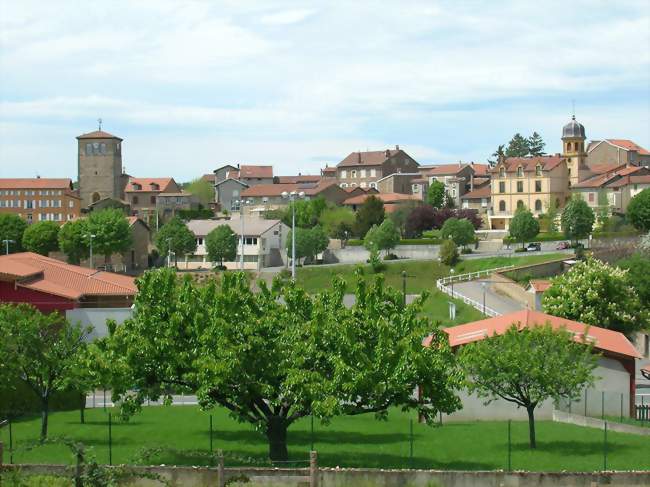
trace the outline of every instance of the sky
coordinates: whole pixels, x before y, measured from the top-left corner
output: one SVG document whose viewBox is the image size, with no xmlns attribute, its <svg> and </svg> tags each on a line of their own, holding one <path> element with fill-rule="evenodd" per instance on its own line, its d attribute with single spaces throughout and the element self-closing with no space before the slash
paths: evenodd
<svg viewBox="0 0 650 487">
<path fill-rule="evenodd" d="M 526 136 L 537 130 L 545 140 L 549 154 L 561 151 L 561 129 L 574 112 L 590 139 L 628 138 L 650 150 L 650 1 L 437 1 L 337 1 L 333 2 L 140 0 L 135 1 L 65 1 L 0 0 L 0 177 L 77 177 L 76 136 L 97 129 L 97 118 L 103 119 L 103 130 L 123 138 L 123 163 L 128 174 L 141 177 L 172 176 L 179 182 L 191 180 L 224 164 L 272 164 L 276 175 L 317 174 L 322 166 L 336 164 L 352 151 L 390 149 L 397 144 L 422 164 L 485 160 L 517 131 Z"/>
</svg>

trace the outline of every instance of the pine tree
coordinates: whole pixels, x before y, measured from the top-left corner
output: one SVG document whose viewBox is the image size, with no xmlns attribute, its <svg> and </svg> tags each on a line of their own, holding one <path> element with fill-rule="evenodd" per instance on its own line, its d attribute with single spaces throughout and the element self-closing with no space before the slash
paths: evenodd
<svg viewBox="0 0 650 487">
<path fill-rule="evenodd" d="M 529 153 L 529 141 L 520 134 L 516 133 L 510 141 L 507 148 L 505 153 L 506 157 L 526 157 Z"/>
<path fill-rule="evenodd" d="M 545 154 L 544 151 L 545 143 L 540 135 L 535 131 L 534 131 L 532 135 L 528 138 L 528 148 L 530 156 L 542 156 Z"/>
</svg>

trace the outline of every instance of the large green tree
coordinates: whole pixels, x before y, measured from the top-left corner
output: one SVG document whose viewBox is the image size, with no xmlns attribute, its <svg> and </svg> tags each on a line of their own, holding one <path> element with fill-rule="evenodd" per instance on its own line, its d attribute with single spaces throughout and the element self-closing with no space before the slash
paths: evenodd
<svg viewBox="0 0 650 487">
<path fill-rule="evenodd" d="M 540 135 L 535 131 L 534 131 L 532 135 L 527 139 L 528 151 L 529 156 L 543 156 L 544 154 L 545 143 Z"/>
<path fill-rule="evenodd" d="M 206 246 L 209 258 L 211 262 L 218 262 L 220 267 L 223 267 L 223 261 L 232 261 L 236 258 L 238 241 L 237 236 L 229 226 L 224 224 L 217 227 L 210 231 L 206 237 Z"/>
<path fill-rule="evenodd" d="M 208 207 L 209 204 L 215 202 L 215 190 L 213 185 L 208 180 L 201 178 L 197 178 L 185 186 L 185 191 L 194 195 L 198 200 L 203 207 Z"/>
<path fill-rule="evenodd" d="M 65 223 L 61 228 L 58 235 L 59 248 L 67 257 L 70 264 L 79 264 L 81 260 L 88 257 L 89 253 L 89 235 L 87 219 L 77 219 Z"/>
<path fill-rule="evenodd" d="M 627 216 L 634 227 L 641 231 L 646 232 L 650 231 L 650 188 L 646 188 L 635 196 L 633 197 L 628 206 L 627 211 Z"/>
<path fill-rule="evenodd" d="M 370 284 L 358 277 L 355 304 L 349 309 L 343 302 L 346 284 L 337 278 L 330 289 L 312 296 L 292 283 L 282 287 L 277 279 L 271 289 L 261 282 L 259 293 L 253 292 L 242 273 L 226 273 L 219 287 L 212 283 L 198 287 L 190 278 L 180 279 L 167 268 L 146 272 L 140 280 L 133 317 L 118 327 L 111 338 L 111 363 L 121 378 L 113 388 L 114 399 L 122 403 L 124 414 L 133 413 L 146 399 L 168 395 L 174 387 L 195 391 L 203 408 L 222 406 L 238 421 L 252 424 L 267 436 L 271 460 L 287 460 L 287 429 L 298 419 L 311 415 L 324 420 L 340 415 L 374 414 L 384 418 L 392 407 L 417 410 L 431 422 L 440 411 L 450 413 L 461 406 L 453 390 L 459 385 L 458 373 L 445 335 L 421 313 L 423 298 L 405 306 L 400 293 L 386 286 L 380 278 Z M 422 347 L 422 339 L 432 331 L 433 347 Z M 422 393 L 422 402 L 412 393 L 418 385 Z"/>
<path fill-rule="evenodd" d="M 383 221 L 385 217 L 385 212 L 384 205 L 381 199 L 373 195 L 371 195 L 366 198 L 364 202 L 357 210 L 355 222 L 353 228 L 354 232 L 359 238 L 363 238 L 371 227 L 374 225 L 380 225 Z"/>
<path fill-rule="evenodd" d="M 17 215 L 5 213 L 0 215 L 0 252 L 4 254 L 8 246 L 9 253 L 22 251 L 22 240 L 27 224 L 24 220 Z"/>
<path fill-rule="evenodd" d="M 430 183 L 427 192 L 427 203 L 431 205 L 434 208 L 438 209 L 442 208 L 445 204 L 445 198 L 446 194 L 445 185 L 439 181 L 435 180 Z"/>
<path fill-rule="evenodd" d="M 650 313 L 650 256 L 638 252 L 621 260 L 616 263 L 617 267 L 627 270 L 627 275 L 629 283 L 635 288 L 639 297 L 641 303 Z"/>
<path fill-rule="evenodd" d="M 329 238 L 321 226 L 316 226 L 312 228 L 296 228 L 296 257 L 297 261 L 303 258 L 309 260 L 313 260 L 317 255 L 325 250 L 329 243 Z M 287 237 L 286 244 L 288 255 L 292 254 L 292 231 L 290 230 Z"/>
<path fill-rule="evenodd" d="M 157 248 L 161 255 L 169 255 L 172 251 L 174 254 L 174 262 L 176 263 L 179 255 L 184 255 L 192 253 L 196 250 L 196 237 L 193 233 L 180 218 L 175 217 L 170 220 L 159 230 L 154 239 Z"/>
<path fill-rule="evenodd" d="M 535 237 L 539 233 L 540 227 L 539 222 L 533 215 L 531 211 L 523 207 L 516 210 L 516 212 L 510 223 L 509 232 L 510 237 L 522 244 L 523 249 L 525 245 L 525 242 Z"/>
<path fill-rule="evenodd" d="M 348 238 L 350 238 L 352 234 L 352 229 L 355 219 L 355 213 L 349 208 L 345 207 L 329 206 L 321 214 L 319 218 L 319 223 L 330 237 L 345 240 L 345 231 L 348 231 Z"/>
<path fill-rule="evenodd" d="M 444 239 L 451 239 L 456 245 L 464 247 L 475 241 L 475 231 L 474 227 L 470 221 L 464 218 L 460 219 L 453 217 L 446 220 L 441 229 L 441 234 Z"/>
<path fill-rule="evenodd" d="M 536 448 L 535 417 L 535 409 L 546 400 L 577 399 L 584 388 L 593 384 L 594 379 L 593 372 L 597 363 L 597 357 L 587 343 L 576 342 L 572 334 L 562 329 L 553 329 L 550 325 L 541 323 L 531 327 L 521 327 L 519 323 L 515 323 L 502 335 L 489 337 L 462 347 L 460 362 L 467 376 L 468 390 L 490 401 L 501 399 L 513 403 L 527 410 L 529 425 L 529 448 Z"/>
<path fill-rule="evenodd" d="M 562 230 L 567 238 L 569 238 L 575 245 L 581 239 L 587 238 L 592 231 L 595 220 L 595 216 L 593 211 L 585 201 L 579 197 L 573 197 L 566 205 L 561 216 L 561 222 Z"/>
<path fill-rule="evenodd" d="M 59 313 L 44 314 L 27 304 L 12 305 L 0 303 L 0 362 L 6 362 L 12 365 L 6 368 L 0 365 L 0 369 L 12 373 L 14 378 L 25 383 L 39 398 L 41 403 L 41 441 L 47 437 L 50 398 L 53 392 L 65 390 L 76 385 L 75 380 L 78 376 L 77 365 L 85 347 L 85 339 L 90 330 L 71 324 Z"/>
<path fill-rule="evenodd" d="M 89 234 L 94 236 L 92 240 L 93 251 L 98 254 L 105 256 L 106 262 L 110 262 L 112 254 L 126 252 L 132 244 L 132 237 L 129 224 L 122 210 L 110 208 L 91 212 L 88 218 L 87 226 Z"/>
<path fill-rule="evenodd" d="M 516 133 L 513 137 L 509 142 L 505 150 L 506 157 L 523 157 L 528 156 L 530 151 L 528 139 L 524 138 L 520 133 Z"/>
<path fill-rule="evenodd" d="M 386 219 L 379 226 L 375 225 L 368 231 L 364 239 L 364 246 L 369 250 L 375 249 L 388 251 L 396 247 L 400 240 L 400 236 L 399 232 L 392 221 L 390 219 Z"/>
<path fill-rule="evenodd" d="M 310 228 L 317 224 L 321 216 L 326 209 L 327 204 L 324 198 L 319 197 L 317 198 L 308 200 L 298 199 L 292 202 L 288 205 L 281 218 L 284 223 L 291 227 L 293 215 L 292 214 L 293 208 L 295 208 L 295 223 L 297 227 L 306 228 Z"/>
<path fill-rule="evenodd" d="M 41 221 L 33 224 L 27 227 L 23 235 L 22 245 L 25 250 L 47 256 L 49 252 L 57 250 L 59 246 L 58 242 L 59 224 L 53 221 Z"/>
<path fill-rule="evenodd" d="M 643 308 L 638 295 L 625 270 L 614 267 L 595 259 L 589 259 L 575 265 L 567 272 L 552 279 L 550 288 L 544 293 L 542 300 L 543 309 L 547 313 L 592 325 L 619 331 L 630 336 L 636 331 L 645 327 L 648 322 L 647 310 Z"/>
</svg>

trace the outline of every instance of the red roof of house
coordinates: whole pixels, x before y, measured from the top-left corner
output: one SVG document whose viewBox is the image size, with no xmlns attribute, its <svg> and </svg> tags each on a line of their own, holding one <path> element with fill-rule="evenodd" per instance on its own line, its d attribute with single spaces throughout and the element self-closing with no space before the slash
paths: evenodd
<svg viewBox="0 0 650 487">
<path fill-rule="evenodd" d="M 541 165 L 543 171 L 548 171 L 553 169 L 559 165 L 565 159 L 561 156 L 555 156 L 518 157 L 510 157 L 505 159 L 504 164 L 506 168 L 506 172 L 515 172 L 519 166 L 522 166 L 525 172 L 535 172 L 537 164 Z M 492 173 L 498 173 L 502 164 L 500 163 L 489 170 Z"/>
<path fill-rule="evenodd" d="M 374 196 L 379 199 L 386 204 L 399 202 L 411 200 L 417 201 L 421 201 L 421 198 L 418 196 L 409 194 L 393 193 L 379 193 L 375 194 L 363 194 L 351 197 L 343 201 L 343 205 L 349 205 L 362 204 L 365 200 L 371 196 Z"/>
<path fill-rule="evenodd" d="M 602 174 L 615 171 L 621 168 L 625 167 L 625 164 L 613 163 L 607 163 L 603 164 L 598 164 L 590 165 L 589 168 L 590 171 L 596 174 Z"/>
<path fill-rule="evenodd" d="M 605 139 L 611 144 L 620 147 L 626 150 L 630 150 L 637 151 L 641 155 L 650 155 L 649 151 L 630 140 L 626 139 Z"/>
<path fill-rule="evenodd" d="M 241 165 L 239 169 L 239 176 L 232 176 L 233 172 L 229 172 L 229 177 L 254 178 L 273 178 L 273 166 L 247 165 Z"/>
<path fill-rule="evenodd" d="M 460 163 L 444 164 L 432 166 L 429 170 L 425 172 L 425 175 L 431 176 L 440 175 L 449 175 L 447 174 L 455 175 L 470 164 L 458 162 Z"/>
<path fill-rule="evenodd" d="M 125 192 L 153 192 L 151 191 L 160 192 L 167 192 L 167 187 L 174 182 L 173 178 L 140 178 L 130 177 L 128 182 L 125 188 Z M 136 189 L 133 184 L 138 184 L 142 187 L 140 189 Z M 152 189 L 152 184 L 158 185 L 158 189 Z"/>
<path fill-rule="evenodd" d="M 489 177 L 490 164 L 483 164 L 473 163 L 472 161 L 471 166 L 474 170 L 475 176 L 475 178 L 478 177 L 482 176 Z"/>
<path fill-rule="evenodd" d="M 542 279 L 532 279 L 534 280 L 530 280 L 529 285 L 535 292 L 539 292 L 542 293 L 546 291 L 551 285 L 551 281 L 550 280 Z"/>
<path fill-rule="evenodd" d="M 99 131 L 94 131 L 89 133 L 83 134 L 77 137 L 77 139 L 105 139 L 105 138 L 122 140 L 124 140 L 120 138 L 104 131 L 101 131 L 97 130 Z"/>
<path fill-rule="evenodd" d="M 637 350 L 623 334 L 619 332 L 566 319 L 527 309 L 444 329 L 449 337 L 449 343 L 452 348 L 464 345 L 497 335 L 504 334 L 514 323 L 521 328 L 549 324 L 555 329 L 564 327 L 568 331 L 574 334 L 575 341 L 582 342 L 584 331 L 588 328 L 587 339 L 595 348 L 603 351 L 635 358 L 642 358 Z M 429 346 L 432 338 L 428 337 L 423 342 L 424 346 Z"/>
<path fill-rule="evenodd" d="M 331 167 L 326 167 L 322 169 L 322 172 L 325 173 L 333 172 L 336 173 L 337 169 L 337 168 L 333 166 Z"/>
<path fill-rule="evenodd" d="M 212 174 L 205 174 L 200 178 L 211 183 L 214 183 L 216 178 L 215 174 L 211 173 Z"/>
<path fill-rule="evenodd" d="M 0 181 L 0 189 L 55 189 L 72 190 L 72 181 L 68 178 L 2 178 Z"/>
<path fill-rule="evenodd" d="M 490 185 L 485 185 L 461 196 L 461 199 L 478 199 L 487 198 L 491 196 L 491 189 Z"/>
<path fill-rule="evenodd" d="M 277 181 L 279 184 L 294 183 L 303 183 L 307 182 L 316 183 L 321 180 L 321 175 L 297 175 L 295 176 L 277 176 Z"/>
<path fill-rule="evenodd" d="M 137 291 L 134 278 L 108 272 L 94 270 L 70 264 L 34 253 L 25 252 L 0 256 L 0 280 L 15 282 L 16 286 L 56 295 L 73 300 L 77 300 L 85 296 L 134 296 Z"/>
<path fill-rule="evenodd" d="M 609 183 L 605 185 L 608 188 L 618 188 L 623 187 L 630 184 L 650 184 L 650 174 L 646 174 L 642 175 L 633 175 L 621 178 L 615 181 Z"/>
<path fill-rule="evenodd" d="M 632 175 L 639 172 L 644 173 L 648 172 L 648 168 L 641 166 L 630 166 L 628 167 L 623 167 L 612 172 L 602 173 L 575 184 L 572 188 L 593 188 L 605 186 L 605 185 L 610 186 L 616 185 L 617 186 L 623 186 L 629 183 L 628 178 Z M 609 182 L 615 179 L 617 181 Z"/>
<path fill-rule="evenodd" d="M 401 150 L 384 150 L 378 151 L 355 152 L 351 153 L 336 166 L 339 167 L 343 167 L 365 165 L 367 166 L 372 165 L 380 165 L 393 156 L 397 154 Z"/>
<path fill-rule="evenodd" d="M 313 196 L 317 195 L 330 186 L 336 186 L 336 181 L 321 181 L 317 183 L 289 183 L 267 184 L 261 184 L 252 186 L 240 192 L 242 197 L 276 197 L 281 196 L 284 191 L 289 193 L 293 191 L 302 192 L 309 196 Z"/>
</svg>

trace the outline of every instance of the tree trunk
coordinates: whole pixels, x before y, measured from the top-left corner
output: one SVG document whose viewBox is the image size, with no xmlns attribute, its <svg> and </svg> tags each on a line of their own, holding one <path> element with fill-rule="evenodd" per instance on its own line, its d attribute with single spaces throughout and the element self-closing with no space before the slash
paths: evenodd
<svg viewBox="0 0 650 487">
<path fill-rule="evenodd" d="M 287 442 L 286 438 L 288 425 L 286 422 L 286 418 L 275 416 L 271 416 L 268 421 L 266 433 L 269 444 L 269 458 L 273 461 L 284 461 L 288 460 Z"/>
<path fill-rule="evenodd" d="M 49 406 L 49 395 L 41 399 L 42 403 L 41 410 L 41 428 L 40 439 L 42 443 L 47 437 L 48 424 Z"/>
<path fill-rule="evenodd" d="M 535 425 L 534 412 L 535 406 L 527 406 L 527 410 L 529 422 L 529 440 L 531 450 L 536 448 L 536 440 Z"/>
<path fill-rule="evenodd" d="M 80 394 L 80 422 L 81 424 L 85 424 L 85 405 L 86 399 L 85 394 Z"/>
</svg>

